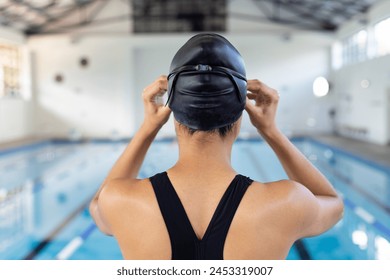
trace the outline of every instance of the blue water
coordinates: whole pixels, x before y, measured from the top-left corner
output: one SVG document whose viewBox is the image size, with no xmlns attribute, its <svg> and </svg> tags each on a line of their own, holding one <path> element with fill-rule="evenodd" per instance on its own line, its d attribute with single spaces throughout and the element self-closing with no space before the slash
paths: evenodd
<svg viewBox="0 0 390 280">
<path fill-rule="evenodd" d="M 27 146 L 17 150 L 0 153 L 0 259 L 22 259 L 26 258 L 43 259 L 121 259 L 122 255 L 114 238 L 102 234 L 94 225 L 87 208 L 89 201 L 98 188 L 112 165 L 125 147 L 125 143 L 98 143 L 94 142 L 82 144 L 72 143 L 46 142 L 39 145 Z M 348 154 L 342 151 L 309 139 L 298 139 L 293 142 L 329 179 L 343 197 L 346 205 L 344 217 L 335 227 L 320 236 L 303 239 L 299 246 L 293 246 L 287 259 L 300 259 L 305 256 L 314 259 L 390 259 L 390 171 L 386 168 Z M 286 175 L 269 147 L 263 141 L 240 140 L 233 146 L 232 163 L 238 172 L 262 182 L 284 179 Z M 152 144 L 140 172 L 141 177 L 147 177 L 164 170 L 173 165 L 178 156 L 177 144 L 173 141 L 159 141 Z"/>
</svg>

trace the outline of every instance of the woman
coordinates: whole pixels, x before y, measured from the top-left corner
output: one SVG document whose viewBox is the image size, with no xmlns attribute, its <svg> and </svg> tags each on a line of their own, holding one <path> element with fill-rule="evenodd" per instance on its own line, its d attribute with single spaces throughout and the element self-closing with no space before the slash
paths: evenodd
<svg viewBox="0 0 390 280">
<path fill-rule="evenodd" d="M 101 232 L 115 236 L 125 259 L 284 259 L 295 241 L 303 237 L 317 235 L 331 228 L 342 216 L 343 204 L 331 184 L 293 145 L 280 131 L 274 123 L 279 97 L 276 91 L 258 80 L 246 81 L 244 64 L 237 50 L 224 37 L 214 34 L 200 34 L 190 39 L 176 54 L 172 62 L 169 77 L 162 76 L 144 90 L 143 95 L 145 114 L 143 123 L 106 178 L 90 205 L 90 211 Z M 277 155 L 290 179 L 267 183 L 256 182 L 235 172 L 230 161 L 232 146 L 239 133 L 243 109 L 249 114 L 251 122 Z M 176 131 L 179 148 L 179 158 L 176 164 L 167 171 L 146 179 L 137 179 L 138 172 L 148 149 L 159 130 L 168 120 L 172 109 L 174 114 Z M 168 107 L 155 102 L 156 98 L 169 90 Z"/>
</svg>

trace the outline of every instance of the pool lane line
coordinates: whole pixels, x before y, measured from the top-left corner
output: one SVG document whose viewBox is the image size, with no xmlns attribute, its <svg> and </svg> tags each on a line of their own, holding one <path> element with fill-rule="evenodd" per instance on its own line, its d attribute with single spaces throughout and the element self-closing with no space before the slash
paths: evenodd
<svg viewBox="0 0 390 280">
<path fill-rule="evenodd" d="M 8 194 L 12 194 L 16 189 L 23 188 L 26 183 L 30 181 L 34 182 L 34 192 L 40 191 L 44 186 L 43 182 L 42 184 L 43 178 L 47 177 L 49 175 L 44 175 L 44 176 L 36 174 L 33 174 L 24 179 L 24 181 L 22 184 L 16 185 L 13 186 L 8 189 L 7 190 L 4 196 L 7 198 Z M 69 170 L 65 170 L 61 172 L 60 172 L 55 176 L 52 177 L 55 178 L 61 181 L 69 176 Z M 23 160 L 24 159 L 18 159 L 13 161 L 13 163 L 0 167 L 0 172 L 2 168 L 7 167 L 11 165 L 16 164 Z M 79 169 L 84 168 L 87 163 L 85 159 L 79 163 Z M 34 152 L 36 153 L 29 156 L 29 157 L 33 158 L 42 153 L 43 152 Z M 4 198 L 0 197 L 0 202 L 4 200 Z M 77 162 L 77 160 L 72 160 L 71 163 Z M 35 187 L 36 184 L 40 184 L 38 188 Z M 49 143 L 50 145 L 50 140 Z M 0 156 L 1 158 L 1 153 Z M 45 171 L 47 170 L 42 170 Z M 51 176 L 50 174 L 49 177 Z"/>
<path fill-rule="evenodd" d="M 91 197 L 84 201 L 84 203 L 73 211 L 62 223 L 58 226 L 44 239 L 32 250 L 22 259 L 26 260 L 32 260 L 46 247 L 50 244 L 55 237 L 61 231 L 78 215 L 86 208 L 89 204 L 93 197 L 92 195 Z"/>
<path fill-rule="evenodd" d="M 295 241 L 293 247 L 294 245 L 297 250 L 301 260 L 312 260 L 312 258 L 307 249 L 305 244 L 304 243 L 302 239 L 298 239 L 300 240 Z"/>
<path fill-rule="evenodd" d="M 351 201 L 346 198 L 344 198 L 345 205 L 347 205 L 353 212 L 367 223 L 371 225 L 378 230 L 385 234 L 390 241 L 390 228 L 385 225 L 379 221 L 371 214 L 364 209 L 358 206 Z"/>
<path fill-rule="evenodd" d="M 97 227 L 95 223 L 93 221 L 82 233 L 74 238 L 57 254 L 55 258 L 59 260 L 64 260 L 69 259 L 69 257 L 73 255 L 76 250 L 81 246 Z"/>
<path fill-rule="evenodd" d="M 383 233 L 390 239 L 390 228 L 385 225 L 376 219 L 375 216 L 370 213 L 347 198 L 343 197 L 344 203 L 344 205 L 351 209 L 355 214 L 367 223 Z"/>
</svg>

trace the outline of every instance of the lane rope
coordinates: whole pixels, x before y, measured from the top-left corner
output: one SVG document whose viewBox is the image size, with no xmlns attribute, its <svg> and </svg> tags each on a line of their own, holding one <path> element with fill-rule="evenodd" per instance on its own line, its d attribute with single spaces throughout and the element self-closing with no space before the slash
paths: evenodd
<svg viewBox="0 0 390 280">
<path fill-rule="evenodd" d="M 70 258 L 74 253 L 76 250 L 80 248 L 82 244 L 83 244 L 96 228 L 96 227 L 95 223 L 91 223 L 82 233 L 74 238 L 57 254 L 55 258 L 59 260 L 66 260 Z"/>
</svg>

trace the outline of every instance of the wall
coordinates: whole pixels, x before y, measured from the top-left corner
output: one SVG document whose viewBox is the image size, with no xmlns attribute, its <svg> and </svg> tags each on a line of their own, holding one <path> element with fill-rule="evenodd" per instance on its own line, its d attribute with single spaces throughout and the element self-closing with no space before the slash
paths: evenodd
<svg viewBox="0 0 390 280">
<path fill-rule="evenodd" d="M 380 144 L 385 144 L 389 141 L 388 134 L 388 115 L 387 92 L 389 85 L 390 72 L 388 66 L 390 63 L 390 56 L 378 58 L 354 65 L 347 66 L 335 72 L 333 80 L 335 84 L 335 90 L 339 98 L 337 109 L 337 126 L 338 132 L 342 135 Z M 370 84 L 368 88 L 361 87 L 362 80 L 368 80 Z"/>
<path fill-rule="evenodd" d="M 127 137 L 133 134 L 142 121 L 143 112 L 141 94 L 144 88 L 162 74 L 168 74 L 170 61 L 177 50 L 191 35 L 178 35 L 167 34 L 146 36 L 88 36 L 74 41 L 67 35 L 33 37 L 29 41 L 29 46 L 35 57 L 36 63 L 34 67 L 38 110 L 36 131 L 43 135 L 59 137 Z M 241 52 L 247 64 L 248 78 L 258 78 L 279 90 L 282 97 L 277 121 L 286 132 L 298 134 L 312 132 L 329 132 L 331 127 L 327 111 L 333 102 L 331 98 L 318 99 L 313 96 L 311 87 L 315 76 L 328 74 L 328 46 L 332 40 L 328 37 L 311 33 L 292 34 L 290 41 L 279 35 L 242 34 L 225 34 Z M 78 66 L 79 57 L 87 56 L 91 63 L 89 67 L 84 69 Z M 173 135 L 174 131 L 172 120 L 159 135 Z M 255 133 L 247 118 L 243 123 L 243 132 Z M 65 80 L 61 83 L 55 83 L 54 76 L 58 73 L 63 74 Z"/>
<path fill-rule="evenodd" d="M 341 135 L 380 144 L 385 144 L 390 142 L 390 107 L 388 101 L 388 91 L 390 87 L 390 55 L 374 58 L 358 63 L 345 66 L 340 69 L 331 72 L 332 81 L 334 85 L 334 92 L 337 97 L 337 117 L 336 122 L 338 131 Z M 390 16 L 390 1 L 383 1 L 373 6 L 366 15 L 363 22 L 361 17 L 352 20 L 341 27 L 337 34 L 337 38 L 341 40 L 359 31 L 364 28 L 371 30 L 375 23 Z M 361 86 L 362 80 L 368 80 L 370 85 L 366 88 Z"/>
<path fill-rule="evenodd" d="M 115 137 L 130 137 L 142 122 L 143 110 L 141 95 L 144 88 L 162 74 L 168 74 L 169 64 L 176 51 L 189 39 L 192 34 L 135 35 L 131 33 L 131 22 L 116 22 L 106 25 L 92 25 L 71 30 L 67 35 L 35 36 L 29 38 L 28 44 L 34 58 L 33 72 L 36 83 L 34 92 L 36 96 L 37 108 L 35 131 L 40 135 L 52 137 L 96 137 L 100 138 Z M 279 90 L 281 98 L 278 122 L 284 131 L 291 134 L 330 132 L 332 128 L 328 113 L 334 102 L 332 96 L 318 99 L 312 95 L 312 82 L 317 75 L 328 75 L 329 47 L 333 39 L 320 33 L 298 31 L 288 26 L 269 23 L 261 13 L 258 6 L 251 0 L 242 1 L 229 1 L 229 11 L 238 14 L 252 14 L 252 17 L 228 16 L 228 31 L 225 35 L 237 46 L 246 61 L 249 78 L 258 78 Z M 113 15 L 123 15 L 132 12 L 128 3 L 120 0 L 110 0 L 96 17 L 97 20 L 108 18 Z M 174 129 L 172 119 L 161 131 L 160 136 L 173 135 Z M 246 115 L 243 124 L 243 132 L 248 134 L 255 133 Z M 84 69 L 79 67 L 78 61 L 83 55 L 91 60 L 90 66 Z M 59 24 L 75 22 L 77 14 L 57 22 Z M 61 83 L 55 83 L 54 78 L 57 73 L 63 74 L 65 80 Z"/>
<path fill-rule="evenodd" d="M 28 80 L 30 63 L 28 53 L 24 47 L 22 47 L 22 53 L 24 61 L 24 71 L 23 75 L 24 77 L 22 86 L 23 90 L 24 98 L 4 98 L 0 99 L 0 143 L 12 141 L 18 139 L 27 137 L 33 135 L 33 130 L 34 116 L 33 112 L 34 108 L 34 104 L 30 94 L 30 78 Z M 11 44 L 23 46 L 25 39 L 21 33 L 5 27 L 0 27 L 0 43 Z"/>
<path fill-rule="evenodd" d="M 319 76 L 323 76 L 327 77 L 329 68 L 328 64 L 329 58 L 328 47 L 333 38 L 317 33 L 306 33 L 292 33 L 288 39 L 283 36 L 272 35 L 239 36 L 232 39 L 241 52 L 246 62 L 248 77 L 250 79 L 256 78 L 261 80 L 270 86 L 278 90 L 280 96 L 280 100 L 277 121 L 280 127 L 285 133 L 290 134 L 327 133 L 331 132 L 332 128 L 331 120 L 328 114 L 329 110 L 333 107 L 334 101 L 332 96 L 328 96 L 321 98 L 317 98 L 313 95 L 312 86 L 314 79 Z M 249 122 L 243 122 L 243 129 L 252 132 L 254 132 Z"/>
<path fill-rule="evenodd" d="M 125 37 L 120 38 L 114 37 L 101 37 L 87 38 L 80 40 L 73 40 L 66 35 L 50 36 L 34 37 L 29 40 L 29 47 L 35 59 L 34 72 L 36 83 L 35 90 L 37 101 L 36 125 L 35 130 L 42 135 L 50 137 L 68 137 L 72 138 L 85 137 L 92 137 L 103 138 L 129 135 L 129 131 L 133 131 L 133 113 L 135 106 L 132 101 L 131 86 L 132 74 L 131 70 L 132 52 L 129 46 L 129 39 Z M 79 62 L 82 57 L 89 59 L 89 65 L 84 68 L 80 66 Z M 63 81 L 59 83 L 55 81 L 55 75 L 62 75 Z"/>
<path fill-rule="evenodd" d="M 24 43 L 25 39 L 24 35 L 20 32 L 4 26 L 0 26 L 0 41 L 3 42 L 16 44 L 20 44 Z"/>
<path fill-rule="evenodd" d="M 390 141 L 390 85 L 387 89 L 387 143 L 389 143 Z"/>
</svg>

